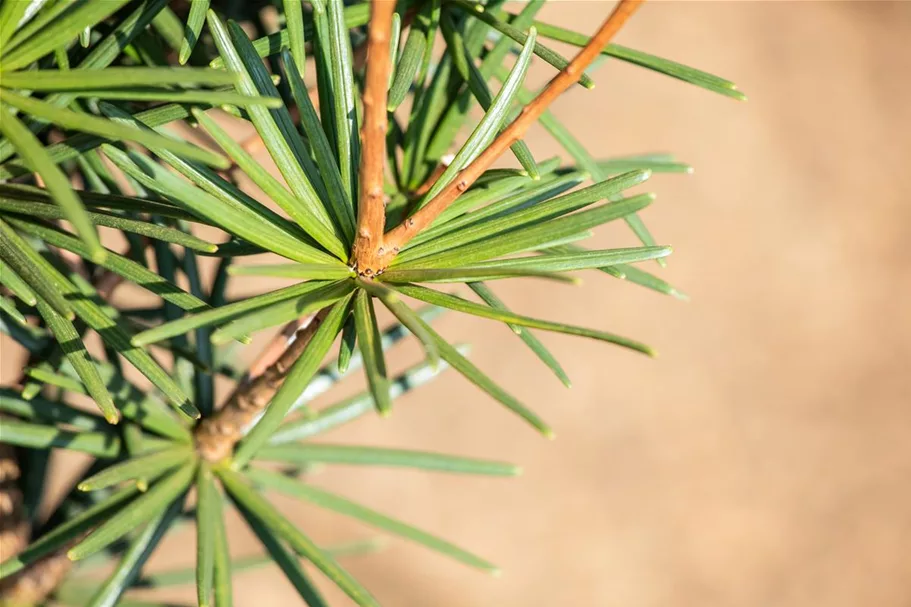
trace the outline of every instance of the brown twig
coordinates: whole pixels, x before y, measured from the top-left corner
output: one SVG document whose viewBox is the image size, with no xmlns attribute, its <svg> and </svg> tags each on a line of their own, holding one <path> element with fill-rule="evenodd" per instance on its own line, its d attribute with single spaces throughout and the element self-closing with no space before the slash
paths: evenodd
<svg viewBox="0 0 911 607">
<path fill-rule="evenodd" d="M 221 409 L 211 417 L 201 421 L 195 430 L 196 450 L 206 461 L 217 462 L 223 460 L 231 454 L 235 445 L 242 437 L 245 429 L 259 413 L 263 411 L 283 382 L 293 365 L 300 356 L 327 315 L 330 308 L 326 308 L 310 318 L 308 322 L 294 333 L 292 338 L 285 338 L 287 347 L 276 360 L 266 367 L 260 375 L 250 377 L 240 383 Z M 261 358 L 274 356 L 274 342 L 263 351 Z"/>
<path fill-rule="evenodd" d="M 309 315 L 290 322 L 276 335 L 251 364 L 246 373 L 245 381 L 250 381 L 265 373 L 267 369 L 276 363 L 288 347 L 296 338 L 297 332 L 306 327 L 313 315 Z"/>
<path fill-rule="evenodd" d="M 362 153 L 359 178 L 360 188 L 358 204 L 357 231 L 354 245 L 353 262 L 367 276 L 372 275 L 376 257 L 382 255 L 385 220 L 385 201 L 383 187 L 383 175 L 385 166 L 387 118 L 387 93 L 390 69 L 390 39 L 395 0 L 372 0 L 367 45 L 368 57 L 364 92 L 362 97 L 364 120 L 361 134 L 362 144 Z"/>
<path fill-rule="evenodd" d="M 401 248 L 415 236 L 426 228 L 468 188 L 486 170 L 513 144 L 521 139 L 529 128 L 554 101 L 580 78 L 585 70 L 619 31 L 644 0 L 621 0 L 590 41 L 562 71 L 550 81 L 545 88 L 520 114 L 472 163 L 460 172 L 452 182 L 430 201 L 413 215 L 384 235 L 383 252 L 375 256 L 375 263 L 368 268 L 376 273 L 385 269 Z"/>
</svg>

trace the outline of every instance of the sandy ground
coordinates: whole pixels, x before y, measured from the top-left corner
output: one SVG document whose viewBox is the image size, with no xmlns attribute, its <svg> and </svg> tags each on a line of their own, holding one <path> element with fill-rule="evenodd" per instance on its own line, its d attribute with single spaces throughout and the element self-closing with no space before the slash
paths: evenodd
<svg viewBox="0 0 911 607">
<path fill-rule="evenodd" d="M 520 312 L 622 332 L 654 344 L 662 354 L 654 361 L 597 343 L 560 336 L 542 336 L 568 369 L 575 386 L 567 392 L 505 328 L 480 320 L 447 317 L 439 324 L 446 334 L 474 344 L 473 359 L 553 423 L 559 439 L 545 442 L 453 373 L 403 400 L 389 421 L 363 420 L 328 437 L 333 441 L 432 449 L 519 462 L 526 473 L 515 480 L 479 479 L 403 471 L 332 468 L 315 475 L 312 481 L 454 540 L 502 566 L 502 578 L 489 577 L 405 542 L 391 541 L 385 551 L 344 561 L 384 604 L 399 607 L 594 605 L 601 607 L 725 606 L 905 606 L 911 604 L 911 445 L 911 262 L 905 241 L 911 222 L 911 84 L 910 3 L 736 2 L 657 2 L 646 6 L 618 41 L 735 79 L 751 99 L 743 105 L 630 66 L 609 62 L 598 71 L 596 91 L 568 94 L 554 110 L 600 156 L 668 150 L 697 167 L 693 176 L 662 176 L 652 181 L 659 199 L 644 215 L 660 241 L 677 249 L 663 275 L 693 298 L 688 304 L 593 274 L 584 285 L 545 292 L 542 283 L 501 285 L 499 293 Z M 236 577 L 236 601 L 240 607 L 298 604 L 299 600 L 278 571 L 265 570 Z M 281 499 L 286 512 L 318 542 L 333 543 L 371 536 L 369 528 Z M 548 5 L 543 18 L 590 32 L 609 4 L 575 0 Z M 193 562 L 192 535 L 168 539 L 150 569 Z M 257 552 L 256 541 L 232 518 L 232 543 L 238 553 Z M 545 132 L 536 129 L 527 139 L 539 158 L 558 151 Z M 620 225 L 598 234 L 598 245 L 622 246 L 633 241 Z M 348 604 L 321 581 L 336 606 Z M 167 594 L 189 602 L 192 592 Z M 412 348 L 399 362 L 415 359 Z"/>
</svg>

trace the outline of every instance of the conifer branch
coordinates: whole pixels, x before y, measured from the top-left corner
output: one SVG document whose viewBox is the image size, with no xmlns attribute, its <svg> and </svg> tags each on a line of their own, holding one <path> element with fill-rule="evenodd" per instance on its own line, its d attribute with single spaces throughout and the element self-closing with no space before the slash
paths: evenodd
<svg viewBox="0 0 911 607">
<path fill-rule="evenodd" d="M 531 330 L 577 335 L 651 354 L 650 347 L 613 333 L 515 314 L 478 280 L 526 277 L 571 281 L 570 272 L 592 268 L 667 295 L 680 293 L 659 277 L 630 264 L 665 256 L 671 248 L 654 246 L 592 250 L 570 243 L 609 222 L 625 218 L 645 245 L 655 243 L 645 226 L 632 219 L 653 197 L 623 195 L 655 172 L 683 172 L 689 166 L 663 154 L 596 160 L 546 109 L 575 83 L 592 84 L 584 72 L 601 53 L 732 98 L 745 99 L 733 82 L 649 53 L 608 44 L 644 0 L 618 0 L 601 10 L 611 14 L 592 37 L 533 19 L 544 2 L 533 1 L 516 14 L 458 0 L 371 0 L 367 3 L 314 0 L 309 12 L 299 2 L 237 4 L 224 16 L 207 1 L 174 12 L 166 1 L 88 0 L 62 20 L 56 3 L 0 2 L 0 46 L 4 45 L 3 113 L 14 126 L 0 144 L 0 218 L 15 246 L 1 248 L 0 328 L 31 355 L 27 376 L 2 389 L 0 459 L 0 606 L 58 602 L 73 559 L 96 553 L 120 562 L 88 602 L 112 605 L 143 583 L 135 578 L 174 518 L 150 519 L 155 512 L 177 513 L 197 464 L 197 596 L 199 604 L 231 604 L 231 557 L 218 484 L 239 504 L 279 565 L 290 555 L 306 558 L 362 607 L 377 604 L 370 594 L 249 484 L 211 471 L 257 474 L 245 465 L 260 445 L 296 442 L 261 458 L 298 467 L 308 461 L 343 461 L 484 474 L 515 474 L 516 467 L 435 453 L 304 443 L 310 437 L 377 408 L 434 377 L 437 358 L 547 437 L 547 424 L 427 323 L 444 308 L 505 324 L 567 386 L 565 370 Z M 39 530 L 31 511 L 50 489 L 41 459 L 56 449 L 87 452 L 98 459 L 76 477 L 79 490 L 101 489 L 130 481 L 140 493 L 98 494 L 93 512 L 71 493 Z M 343 498 L 295 482 L 292 495 L 383 528 L 472 566 L 491 571 L 494 566 L 457 546 Z M 237 379 L 228 395 L 214 403 L 224 352 L 217 350 L 241 323 L 251 333 L 295 318 L 248 365 L 229 373 Z M 537 164 L 525 147 L 515 153 L 533 181 L 514 170 L 489 170 L 538 120 L 577 165 L 562 168 L 556 159 Z M 287 412 L 342 377 L 350 366 L 362 366 L 370 390 L 288 423 Z M 376 296 L 399 322 L 381 334 L 371 307 L 354 318 L 344 302 L 317 312 L 330 281 L 342 281 L 362 305 Z M 389 378 L 387 347 L 411 333 L 433 359 Z M 294 278 L 296 285 L 228 300 L 234 275 Z M 118 230 L 131 247 L 97 263 L 98 227 Z M 522 82 L 535 57 L 552 66 L 552 78 L 537 95 L 524 92 Z M 122 306 L 112 294 L 125 282 L 162 300 L 156 307 Z M 129 424 L 113 429 L 69 395 L 90 395 L 105 413 L 116 404 Z M 496 96 L 486 84 L 518 42 L 523 51 Z M 297 263 L 252 265 L 228 271 L 235 259 L 263 252 Z M 437 283 L 468 284 L 484 303 L 448 296 Z M 281 567 L 305 601 L 312 592 L 298 567 Z M 571 61 L 537 40 L 537 35 L 582 49 Z M 240 118 L 228 128 L 208 121 L 206 111 L 219 107 Z M 297 69 L 277 75 L 278 55 L 290 46 Z M 388 107 L 412 98 L 408 121 L 390 118 Z M 441 157 L 466 125 L 475 127 L 456 154 Z M 338 363 L 327 372 L 318 367 L 340 336 Z M 161 407 L 165 402 L 199 419 L 193 427 Z M 253 40 L 238 23 L 255 22 L 270 33 Z M 154 243 L 157 251 L 177 249 L 149 264 L 143 250 Z M 470 117 L 473 97 L 488 112 L 476 126 Z M 197 41 L 191 69 L 173 66 Z M 168 131 L 192 129 L 200 121 L 199 137 L 169 137 Z M 139 51 L 142 62 L 120 61 L 127 47 Z M 450 11 L 455 7 L 472 27 L 463 32 Z M 152 343 L 173 353 L 167 362 L 157 360 Z M 107 111 L 128 102 L 133 119 Z M 487 27 L 502 34 L 495 44 L 484 43 Z M 39 187 L 10 182 L 33 173 Z M 415 311 L 399 295 L 432 305 Z M 304 82 L 297 78 L 312 61 L 316 72 Z M 105 345 L 104 358 L 92 355 L 97 338 Z M 252 137 L 238 137 L 238 127 L 256 130 Z M 224 233 L 217 243 L 196 234 Z M 264 153 L 272 160 L 267 168 L 254 160 Z M 595 184 L 575 190 L 588 173 Z M 510 121 L 515 100 L 526 106 Z M 218 261 L 212 282 L 204 272 Z M 146 377 L 138 385 L 126 373 Z"/>
</svg>

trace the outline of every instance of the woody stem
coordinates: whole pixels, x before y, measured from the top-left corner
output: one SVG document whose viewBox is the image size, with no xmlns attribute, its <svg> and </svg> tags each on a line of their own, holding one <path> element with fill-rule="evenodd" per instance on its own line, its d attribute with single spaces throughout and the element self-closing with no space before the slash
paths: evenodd
<svg viewBox="0 0 911 607">
<path fill-rule="evenodd" d="M 390 39 L 395 0 L 373 0 L 371 4 L 371 16 L 368 34 L 367 49 L 368 56 L 363 97 L 362 155 L 359 176 L 359 193 L 357 215 L 357 227 L 353 255 L 353 261 L 361 274 L 369 276 L 375 273 L 375 259 L 383 254 L 383 231 L 385 227 L 385 206 L 383 186 L 386 150 L 387 110 L 387 92 L 390 69 Z"/>
</svg>

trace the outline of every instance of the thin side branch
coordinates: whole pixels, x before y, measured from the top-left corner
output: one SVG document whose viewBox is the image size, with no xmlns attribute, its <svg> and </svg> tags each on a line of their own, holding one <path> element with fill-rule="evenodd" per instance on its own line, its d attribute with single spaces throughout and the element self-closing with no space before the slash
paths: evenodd
<svg viewBox="0 0 911 607">
<path fill-rule="evenodd" d="M 313 315 L 309 314 L 303 317 L 290 321 L 282 329 L 259 354 L 249 367 L 243 381 L 248 382 L 262 375 L 279 360 L 286 350 L 297 338 L 297 332 L 305 328 L 310 322 Z"/>
<path fill-rule="evenodd" d="M 289 336 L 280 335 L 283 344 L 271 343 L 260 356 L 263 362 L 272 360 L 259 375 L 251 376 L 237 386 L 222 408 L 211 417 L 201 420 L 195 431 L 196 451 L 207 461 L 218 462 L 231 455 L 235 446 L 243 436 L 245 428 L 264 410 L 283 382 L 293 365 L 303 352 L 328 313 L 328 307 L 312 317 Z M 275 353 L 283 345 L 287 346 L 275 360 Z M 263 367 L 260 362 L 255 362 L 251 368 L 259 369 Z"/>
<path fill-rule="evenodd" d="M 368 34 L 367 51 L 368 56 L 363 101 L 364 121 L 361 134 L 362 150 L 357 220 L 357 231 L 354 245 L 353 260 L 360 272 L 368 276 L 373 275 L 376 257 L 381 256 L 385 223 L 385 206 L 383 184 L 386 151 L 387 111 L 387 93 L 390 69 L 390 37 L 395 4 L 395 0 L 373 0 L 371 4 L 371 15 Z"/>
<path fill-rule="evenodd" d="M 546 87 L 494 141 L 442 191 L 418 211 L 384 236 L 385 251 L 374 268 L 374 272 L 385 269 L 401 248 L 415 236 L 427 227 L 464 192 L 512 145 L 520 140 L 546 109 L 564 92 L 579 80 L 585 70 L 619 31 L 644 0 L 621 0 L 590 41 L 562 71 L 550 81 Z"/>
</svg>

